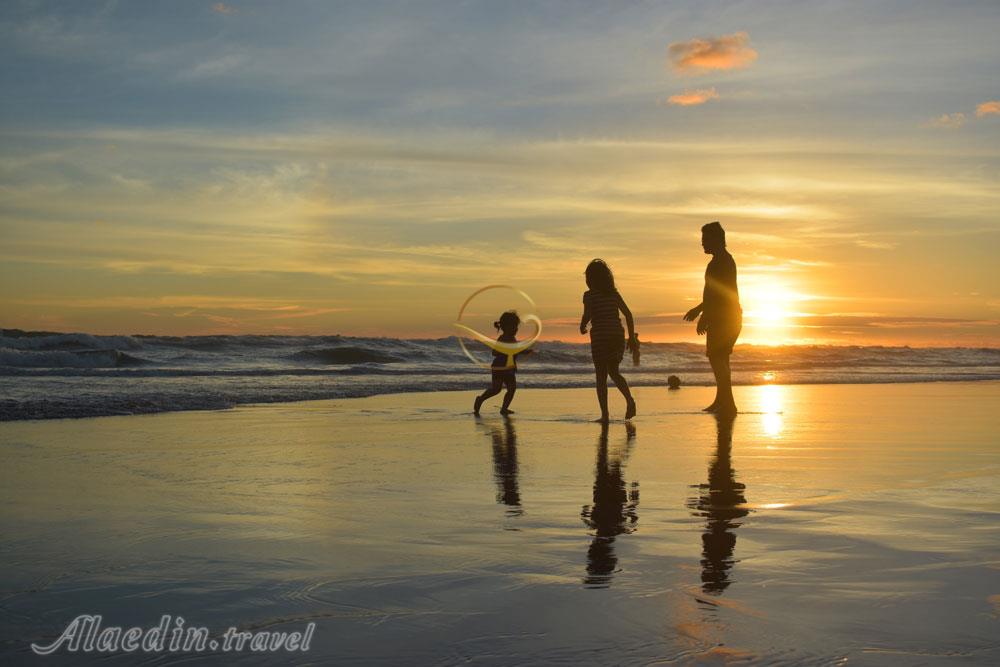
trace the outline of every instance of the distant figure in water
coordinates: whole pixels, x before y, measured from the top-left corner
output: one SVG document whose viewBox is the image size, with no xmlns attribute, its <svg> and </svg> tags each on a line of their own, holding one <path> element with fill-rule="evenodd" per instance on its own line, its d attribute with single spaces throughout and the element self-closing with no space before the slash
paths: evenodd
<svg viewBox="0 0 1000 667">
<path fill-rule="evenodd" d="M 680 388 L 681 384 L 680 378 L 675 375 L 670 375 L 667 382 L 669 390 L 676 390 Z"/>
<path fill-rule="evenodd" d="M 514 366 L 507 368 L 507 354 L 493 350 L 493 361 L 491 365 L 492 381 L 491 386 L 475 399 L 474 406 L 474 414 L 478 416 L 482 405 L 485 400 L 500 393 L 505 386 L 506 392 L 503 399 L 500 413 L 504 415 L 514 414 L 509 408 L 517 388 L 516 377 L 516 357 L 529 354 L 533 351 L 529 349 L 514 355 Z M 503 312 L 498 321 L 494 322 L 494 327 L 501 332 L 497 339 L 499 342 L 512 343 L 517 342 L 516 336 L 521 320 L 515 310 Z"/>
<path fill-rule="evenodd" d="M 619 370 L 626 346 L 624 333 L 618 311 L 624 314 L 629 335 L 627 345 L 630 350 L 638 349 L 632 313 L 615 287 L 613 273 L 602 259 L 595 259 L 586 267 L 585 276 L 588 289 L 583 295 L 584 310 L 580 325 L 580 334 L 587 333 L 587 325 L 590 324 L 590 333 L 592 357 L 595 368 L 597 385 L 596 389 L 601 412 L 600 422 L 607 423 L 609 419 L 607 392 L 607 378 L 610 376 L 627 401 L 625 420 L 631 419 L 636 413 L 636 405 L 627 382 Z"/>
<path fill-rule="evenodd" d="M 742 327 L 742 311 L 739 301 L 736 263 L 726 248 L 725 231 L 718 221 L 702 226 L 702 245 L 705 253 L 713 256 L 706 269 L 703 301 L 684 315 L 685 321 L 692 321 L 698 318 L 697 331 L 698 335 L 707 334 L 706 350 L 717 384 L 716 397 L 712 404 L 705 408 L 705 412 L 735 413 L 737 409 L 732 392 L 730 357 Z"/>
</svg>

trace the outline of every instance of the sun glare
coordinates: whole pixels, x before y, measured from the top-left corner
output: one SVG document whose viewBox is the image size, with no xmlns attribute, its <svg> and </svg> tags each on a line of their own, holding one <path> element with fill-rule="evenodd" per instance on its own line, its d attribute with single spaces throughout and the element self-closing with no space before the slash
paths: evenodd
<svg viewBox="0 0 1000 667">
<path fill-rule="evenodd" d="M 744 312 L 744 334 L 741 339 L 747 343 L 776 345 L 791 342 L 795 320 L 798 314 L 798 304 L 808 298 L 785 284 L 769 278 L 756 279 L 750 275 L 739 289 Z"/>
<path fill-rule="evenodd" d="M 762 427 L 765 435 L 773 439 L 779 439 L 784 429 L 783 410 L 786 387 L 779 385 L 765 385 L 758 388 L 759 402 L 762 415 Z"/>
</svg>

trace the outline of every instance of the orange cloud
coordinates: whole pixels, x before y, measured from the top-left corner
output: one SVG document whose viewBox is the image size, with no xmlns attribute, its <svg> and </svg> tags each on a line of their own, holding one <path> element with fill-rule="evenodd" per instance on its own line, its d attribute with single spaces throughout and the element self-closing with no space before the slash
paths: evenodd
<svg viewBox="0 0 1000 667">
<path fill-rule="evenodd" d="M 980 118 L 989 115 L 1000 115 L 1000 100 L 992 100 L 990 101 L 984 102 L 978 105 L 976 109 L 976 116 Z"/>
<path fill-rule="evenodd" d="M 965 114 L 960 112 L 948 114 L 943 114 L 939 117 L 930 121 L 927 125 L 931 127 L 954 129 L 960 128 L 964 125 L 966 118 Z"/>
<path fill-rule="evenodd" d="M 745 68 L 757 59 L 758 54 L 749 44 L 749 35 L 746 31 L 714 38 L 697 38 L 683 42 L 676 42 L 669 45 L 668 52 L 675 71 L 681 74 L 690 75 L 703 74 L 713 70 L 725 70 Z"/>
<path fill-rule="evenodd" d="M 226 4 L 222 2 L 218 2 L 212 5 L 212 9 L 217 13 L 227 15 L 231 15 L 237 13 L 238 10 L 234 7 Z"/>
<path fill-rule="evenodd" d="M 688 90 L 680 94 L 674 95 L 668 98 L 667 102 L 672 105 L 687 106 L 701 105 L 713 99 L 719 99 L 719 95 L 714 87 L 706 89 Z"/>
</svg>

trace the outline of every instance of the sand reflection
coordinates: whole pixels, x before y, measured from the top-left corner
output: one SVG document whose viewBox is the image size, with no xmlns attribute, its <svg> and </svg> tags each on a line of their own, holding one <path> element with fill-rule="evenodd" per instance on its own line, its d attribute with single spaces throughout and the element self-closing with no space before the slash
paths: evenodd
<svg viewBox="0 0 1000 667">
<path fill-rule="evenodd" d="M 609 425 L 603 423 L 598 443 L 593 491 L 593 504 L 584 506 L 581 511 L 581 518 L 594 532 L 587 556 L 587 575 L 584 581 L 586 586 L 602 588 L 609 586 L 613 575 L 617 568 L 618 560 L 615 550 L 615 538 L 619 535 L 634 532 L 638 520 L 637 509 L 639 498 L 638 482 L 632 482 L 627 490 L 624 478 L 624 468 L 634 442 L 636 431 L 634 424 L 626 423 L 626 439 L 624 444 L 609 451 Z"/>
<path fill-rule="evenodd" d="M 702 538 L 702 589 L 706 594 L 719 595 L 732 583 L 732 568 L 737 561 L 734 556 L 736 541 L 735 529 L 741 525 L 740 520 L 750 512 L 746 508 L 745 485 L 736 481 L 731 461 L 732 435 L 735 416 L 717 415 L 717 446 L 709 465 L 707 482 L 695 486 L 699 491 L 699 495 L 688 500 L 688 506 L 694 510 L 694 515 L 705 517 L 706 523 Z"/>
</svg>

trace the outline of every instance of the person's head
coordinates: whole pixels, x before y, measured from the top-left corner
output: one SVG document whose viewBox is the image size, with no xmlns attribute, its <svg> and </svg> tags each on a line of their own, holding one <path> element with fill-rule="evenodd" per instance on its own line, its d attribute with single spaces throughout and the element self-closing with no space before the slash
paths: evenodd
<svg viewBox="0 0 1000 667">
<path fill-rule="evenodd" d="M 702 246 L 706 254 L 714 254 L 723 250 L 726 248 L 725 232 L 719 221 L 714 221 L 705 225 L 701 228 L 702 234 Z"/>
<path fill-rule="evenodd" d="M 615 288 L 613 274 L 607 264 L 601 259 L 594 259 L 588 265 L 585 271 L 585 277 L 588 288 L 594 290 L 612 290 Z"/>
<path fill-rule="evenodd" d="M 498 320 L 494 323 L 494 327 L 505 334 L 510 335 L 516 334 L 521 321 L 519 316 L 516 311 L 512 310 L 503 313 Z"/>
<path fill-rule="evenodd" d="M 675 375 L 670 375 L 667 382 L 669 389 L 674 390 L 679 389 L 681 384 L 680 378 Z"/>
</svg>

